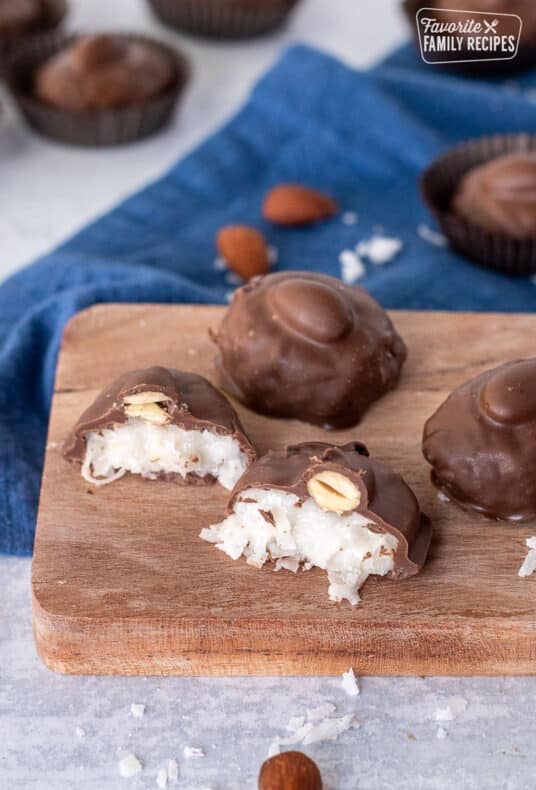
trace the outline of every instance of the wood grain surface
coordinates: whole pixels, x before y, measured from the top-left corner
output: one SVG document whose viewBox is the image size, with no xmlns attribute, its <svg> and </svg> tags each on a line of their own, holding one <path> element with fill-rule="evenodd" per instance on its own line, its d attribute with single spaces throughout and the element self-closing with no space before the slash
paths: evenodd
<svg viewBox="0 0 536 790">
<path fill-rule="evenodd" d="M 395 312 L 391 315 L 410 351 L 399 387 L 376 404 L 357 428 L 329 434 L 303 423 L 265 418 L 236 405 L 247 432 L 260 452 L 303 440 L 364 441 L 372 453 L 398 470 L 414 489 L 435 530 L 428 562 L 421 575 L 401 582 L 372 577 L 362 589 L 362 603 L 354 608 L 328 601 L 326 572 L 319 570 L 295 574 L 248 567 L 243 560 L 234 562 L 197 536 L 202 527 L 220 520 L 228 494 L 222 487 L 187 487 L 128 476 L 109 486 L 91 489 L 75 468 L 61 458 L 61 444 L 73 422 L 106 383 L 125 370 L 157 364 L 192 370 L 213 379 L 213 348 L 207 330 L 218 325 L 224 309 L 216 306 L 100 305 L 78 314 L 66 327 L 58 366 L 40 503 L 32 578 L 34 631 L 39 654 L 48 667 L 61 672 L 87 674 L 335 674 L 352 667 L 360 674 L 527 674 L 536 673 L 536 577 L 523 579 L 516 574 L 526 552 L 524 538 L 536 532 L 536 524 L 510 525 L 474 517 L 438 499 L 419 447 L 423 423 L 453 387 L 482 371 L 506 360 L 534 354 L 536 316 L 515 315 Z"/>
</svg>

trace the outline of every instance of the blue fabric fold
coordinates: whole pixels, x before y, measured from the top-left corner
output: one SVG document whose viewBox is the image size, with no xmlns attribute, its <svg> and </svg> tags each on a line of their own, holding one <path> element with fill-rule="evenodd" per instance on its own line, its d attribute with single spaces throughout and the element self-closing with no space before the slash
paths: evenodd
<svg viewBox="0 0 536 790">
<path fill-rule="evenodd" d="M 381 267 L 370 265 L 360 282 L 387 308 L 467 310 L 533 311 L 536 307 L 536 286 L 528 279 L 515 279 L 477 268 L 448 249 L 434 247 L 415 232 L 419 223 L 433 224 L 419 197 L 418 178 L 423 168 L 447 146 L 472 136 L 505 131 L 536 131 L 535 73 L 524 74 L 518 81 L 483 82 L 455 76 L 421 63 L 411 47 L 406 47 L 369 72 L 355 72 L 323 53 L 301 46 L 290 49 L 256 87 L 246 105 L 233 120 L 157 182 L 132 197 L 36 263 L 11 277 L 0 288 L 0 552 L 31 554 L 42 463 L 57 354 L 64 324 L 76 312 L 98 302 L 224 302 L 230 289 L 225 273 L 214 268 L 214 234 L 224 223 L 251 222 L 265 232 L 279 253 L 277 269 L 308 269 L 340 276 L 339 253 L 370 237 L 378 226 L 404 242 L 397 259 Z M 260 217 L 259 206 L 268 187 L 282 181 L 297 181 L 321 188 L 336 196 L 343 210 L 359 214 L 359 223 L 346 226 L 339 216 L 313 229 L 279 229 L 266 226 Z"/>
</svg>

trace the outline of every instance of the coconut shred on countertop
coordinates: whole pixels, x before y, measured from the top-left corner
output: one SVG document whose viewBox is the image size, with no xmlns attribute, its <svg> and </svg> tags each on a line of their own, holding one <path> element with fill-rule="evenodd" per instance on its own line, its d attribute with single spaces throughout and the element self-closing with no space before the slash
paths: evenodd
<svg viewBox="0 0 536 790">
<path fill-rule="evenodd" d="M 96 486 L 114 482 L 128 472 L 150 479 L 163 478 L 194 483 L 208 483 L 217 481 L 225 488 L 232 489 L 254 458 L 255 453 L 245 434 L 237 416 L 225 397 L 201 376 L 172 369 L 156 367 L 125 373 L 103 391 L 79 419 L 63 446 L 66 459 L 80 464 L 82 477 Z"/>
<path fill-rule="evenodd" d="M 416 498 L 400 476 L 369 457 L 364 445 L 355 442 L 339 447 L 317 442 L 292 446 L 281 452 L 269 452 L 250 467 L 233 490 L 225 519 L 203 530 L 199 535 L 235 560 L 244 555 L 248 564 L 259 568 L 269 561 L 275 562 L 275 570 L 297 571 L 300 567 L 306 570 L 317 567 L 328 571 L 329 598 L 334 601 L 348 600 L 353 606 L 360 601 L 358 591 L 370 574 L 387 575 L 400 579 L 417 573 L 424 563 L 431 538 L 430 522 L 420 511 Z"/>
</svg>

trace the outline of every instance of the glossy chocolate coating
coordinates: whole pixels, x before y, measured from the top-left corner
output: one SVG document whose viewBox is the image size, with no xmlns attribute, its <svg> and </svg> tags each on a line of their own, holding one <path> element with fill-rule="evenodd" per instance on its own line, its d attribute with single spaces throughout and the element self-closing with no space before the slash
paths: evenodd
<svg viewBox="0 0 536 790">
<path fill-rule="evenodd" d="M 384 310 L 360 287 L 346 285 L 333 277 L 305 272 L 285 272 L 254 279 L 237 291 L 214 339 L 219 350 L 216 362 L 222 387 L 255 411 L 281 417 L 294 418 L 329 428 L 344 428 L 357 423 L 371 403 L 396 385 L 407 350 Z"/>
<path fill-rule="evenodd" d="M 528 520 L 536 517 L 536 358 L 515 361 L 486 372 L 456 388 L 424 426 L 423 453 L 433 468 L 432 479 L 448 496 L 466 508 L 476 510 L 491 518 L 517 520 Z"/>
<path fill-rule="evenodd" d="M 89 433 L 102 431 L 126 423 L 128 418 L 124 410 L 124 397 L 143 392 L 159 392 L 171 399 L 166 405 L 170 423 L 186 430 L 206 430 L 223 435 L 231 435 L 239 442 L 241 449 L 251 462 L 255 457 L 255 452 L 246 435 L 236 413 L 225 397 L 204 378 L 196 374 L 162 367 L 153 367 L 125 373 L 106 387 L 83 413 L 66 439 L 63 449 L 64 456 L 67 460 L 82 463 L 86 452 L 85 436 Z M 190 482 L 197 482 L 203 479 L 193 474 L 188 476 Z"/>
<path fill-rule="evenodd" d="M 404 578 L 418 573 L 424 564 L 430 544 L 432 530 L 428 518 L 421 513 L 417 499 L 402 477 L 369 456 L 367 448 L 361 442 L 351 442 L 345 445 L 337 446 L 321 442 L 312 442 L 290 446 L 283 451 L 270 451 L 248 468 L 231 493 L 227 514 L 232 512 L 235 500 L 244 491 L 251 488 L 278 489 L 295 494 L 301 500 L 308 498 L 307 481 L 322 471 L 329 470 L 342 474 L 355 484 L 361 495 L 360 503 L 354 512 L 364 515 L 377 527 L 377 531 L 391 534 L 399 541 L 391 574 L 394 578 Z"/>
<path fill-rule="evenodd" d="M 478 226 L 490 232 L 504 234 L 517 239 L 536 238 L 536 152 L 509 154 L 493 159 L 468 171 L 460 182 L 452 202 L 453 211 L 470 223 Z"/>
<path fill-rule="evenodd" d="M 147 101 L 163 93 L 172 82 L 175 76 L 174 64 L 169 56 L 151 43 L 119 35 L 93 35 L 78 37 L 72 44 L 54 56 L 39 68 L 35 77 L 35 94 L 43 102 L 65 109 L 85 111 L 111 109 Z"/>
</svg>

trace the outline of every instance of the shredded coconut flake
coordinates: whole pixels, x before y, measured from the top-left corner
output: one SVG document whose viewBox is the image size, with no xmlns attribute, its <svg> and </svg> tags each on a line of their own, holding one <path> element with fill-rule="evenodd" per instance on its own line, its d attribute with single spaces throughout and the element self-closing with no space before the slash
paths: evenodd
<svg viewBox="0 0 536 790">
<path fill-rule="evenodd" d="M 438 708 L 435 712 L 434 717 L 436 721 L 452 721 L 467 710 L 467 701 L 461 697 L 452 697 L 448 699 L 445 708 Z"/>
<path fill-rule="evenodd" d="M 361 259 L 357 253 L 351 250 L 344 250 L 339 254 L 339 259 L 341 267 L 341 278 L 345 284 L 352 284 L 365 274 L 365 267 Z"/>
<path fill-rule="evenodd" d="M 118 479 L 128 472 L 153 480 L 160 474 L 178 474 L 184 477 L 190 472 L 200 476 L 211 475 L 217 479 L 221 485 L 230 490 L 246 469 L 247 459 L 236 439 L 228 435 L 220 435 L 210 431 L 185 430 L 175 425 L 156 425 L 139 418 L 130 418 L 127 422 L 110 429 L 89 433 L 86 438 L 86 452 L 82 470 L 83 478 L 95 485 L 106 485 Z"/>
<path fill-rule="evenodd" d="M 375 235 L 370 240 L 361 242 L 357 245 L 356 250 L 357 255 L 366 258 L 376 265 L 383 265 L 391 261 L 398 255 L 403 246 L 401 239 L 379 235 Z"/>
<path fill-rule="evenodd" d="M 357 213 L 353 211 L 347 211 L 342 214 L 341 220 L 342 219 L 343 224 L 351 226 L 357 223 L 359 218 Z"/>
<path fill-rule="evenodd" d="M 176 781 L 179 776 L 179 766 L 177 760 L 173 759 L 169 759 L 167 765 L 167 776 L 170 781 Z"/>
<path fill-rule="evenodd" d="M 300 744 L 304 746 L 324 740 L 336 740 L 341 733 L 351 728 L 358 728 L 359 724 L 352 713 L 338 718 L 329 718 L 336 708 L 334 704 L 329 702 L 306 711 L 307 721 L 304 716 L 292 717 L 285 728 L 290 735 L 277 737 L 271 743 L 268 752 L 268 758 L 280 753 L 281 747 L 295 746 Z"/>
<path fill-rule="evenodd" d="M 276 264 L 278 260 L 278 251 L 277 247 L 271 245 L 267 247 L 268 258 L 269 264 L 272 266 Z"/>
<path fill-rule="evenodd" d="M 418 225 L 417 232 L 421 239 L 437 247 L 445 247 L 447 244 L 447 239 L 443 234 L 434 230 L 423 223 Z"/>
<path fill-rule="evenodd" d="M 348 600 L 353 606 L 360 601 L 358 591 L 370 574 L 386 575 L 393 567 L 393 555 L 398 545 L 395 536 L 369 529 L 373 524 L 364 516 L 355 512 L 342 514 L 323 510 L 309 497 L 299 506 L 298 497 L 291 493 L 272 489 L 251 489 L 244 490 L 235 503 L 233 512 L 223 521 L 202 530 L 199 537 L 212 543 L 234 560 L 244 555 L 248 564 L 261 568 L 266 562 L 287 559 L 296 561 L 305 568 L 315 566 L 328 571 L 330 599 L 336 601 Z"/>
<path fill-rule="evenodd" d="M 301 728 L 305 722 L 305 718 L 303 715 L 298 717 L 292 717 L 287 724 L 286 729 L 290 732 L 295 732 Z"/>
<path fill-rule="evenodd" d="M 437 730 L 436 735 L 437 739 L 441 740 L 446 738 L 447 736 L 447 732 L 444 728 L 440 727 Z"/>
<path fill-rule="evenodd" d="M 450 502 L 450 500 L 448 496 L 442 491 L 438 491 L 437 496 L 438 499 L 442 502 L 446 503 Z"/>
<path fill-rule="evenodd" d="M 226 261 L 223 257 L 219 256 L 217 257 L 216 257 L 213 263 L 213 268 L 217 271 L 222 271 L 227 270 L 228 266 Z"/>
<path fill-rule="evenodd" d="M 525 543 L 529 550 L 518 572 L 519 577 L 527 577 L 533 574 L 536 569 L 536 536 L 533 536 L 526 539 Z"/>
<path fill-rule="evenodd" d="M 156 782 L 157 786 L 163 790 L 167 787 L 168 779 L 168 774 L 166 768 L 162 768 L 157 772 Z"/>
<path fill-rule="evenodd" d="M 142 771 L 142 764 L 135 755 L 131 753 L 122 758 L 118 763 L 119 774 L 124 778 L 130 778 L 138 774 Z"/>
<path fill-rule="evenodd" d="M 144 715 L 146 707 L 145 704 L 139 703 L 132 703 L 130 707 L 130 712 L 133 717 L 137 719 L 141 719 Z"/>
<path fill-rule="evenodd" d="M 201 758 L 205 756 L 204 751 L 201 747 L 185 746 L 183 750 L 183 754 L 186 759 L 194 759 Z"/>
<path fill-rule="evenodd" d="M 274 571 L 287 570 L 291 572 L 296 573 L 300 567 L 300 563 L 298 559 L 286 557 L 287 558 L 278 558 L 275 564 Z"/>
<path fill-rule="evenodd" d="M 311 730 L 306 735 L 303 740 L 303 745 L 309 745 L 320 741 L 327 740 L 333 741 L 337 739 L 339 735 L 352 727 L 355 723 L 353 714 L 349 714 L 339 718 L 329 719 L 325 719 L 315 724 Z"/>
<path fill-rule="evenodd" d="M 307 720 L 312 722 L 317 721 L 331 715 L 334 711 L 335 713 L 336 707 L 333 703 L 327 702 L 317 707 L 306 711 Z"/>
<path fill-rule="evenodd" d="M 75 730 L 75 734 L 77 738 L 82 738 L 86 736 L 86 732 L 84 728 L 77 726 Z"/>
<path fill-rule="evenodd" d="M 344 691 L 351 697 L 359 695 L 359 689 L 353 668 L 350 668 L 347 672 L 343 673 L 342 678 L 342 682 L 341 684 Z"/>
</svg>

